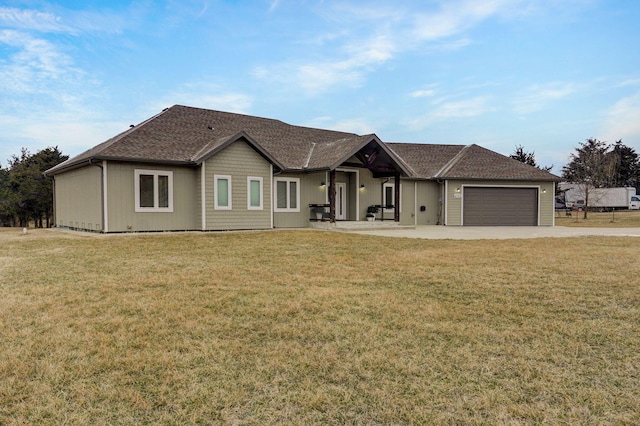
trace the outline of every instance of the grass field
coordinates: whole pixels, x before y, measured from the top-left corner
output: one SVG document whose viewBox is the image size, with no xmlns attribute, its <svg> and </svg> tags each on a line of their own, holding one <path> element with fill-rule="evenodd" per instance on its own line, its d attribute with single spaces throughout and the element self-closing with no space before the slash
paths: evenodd
<svg viewBox="0 0 640 426">
<path fill-rule="evenodd" d="M 563 212 L 556 212 L 556 226 L 562 226 L 585 227 L 640 227 L 640 210 L 620 210 L 622 211 L 604 212 L 588 212 L 587 220 L 583 218 L 583 212 L 571 212 L 569 217 Z"/>
<path fill-rule="evenodd" d="M 634 238 L 589 238 L 480 241 L 443 241 L 384 238 L 316 231 L 91 236 L 46 230 L 31 231 L 25 236 L 14 229 L 0 231 L 0 424 L 431 424 L 640 424 L 640 243 Z"/>
</svg>

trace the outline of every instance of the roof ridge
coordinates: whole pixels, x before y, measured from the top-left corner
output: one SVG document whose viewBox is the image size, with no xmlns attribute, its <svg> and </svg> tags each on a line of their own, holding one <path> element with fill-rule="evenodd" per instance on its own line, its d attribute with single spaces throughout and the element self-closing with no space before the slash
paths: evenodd
<svg viewBox="0 0 640 426">
<path fill-rule="evenodd" d="M 474 145 L 474 144 L 464 146 L 449 162 L 448 162 L 436 173 L 434 177 L 436 178 L 440 177 L 453 168 L 459 161 L 462 156 L 470 147 Z"/>
<path fill-rule="evenodd" d="M 312 145 L 308 155 L 305 163 L 303 167 L 303 169 L 307 169 L 309 165 L 311 159 L 315 148 L 316 147 L 316 143 L 312 141 Z"/>
</svg>

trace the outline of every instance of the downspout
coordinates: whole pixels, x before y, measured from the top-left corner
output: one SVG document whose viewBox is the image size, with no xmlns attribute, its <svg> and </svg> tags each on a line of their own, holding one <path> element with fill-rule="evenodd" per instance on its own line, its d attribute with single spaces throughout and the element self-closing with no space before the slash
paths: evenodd
<svg viewBox="0 0 640 426">
<path fill-rule="evenodd" d="M 274 227 L 274 196 L 273 198 L 274 190 L 274 185 L 273 187 L 274 179 L 273 164 L 270 164 L 270 172 L 271 180 L 269 196 L 270 214 L 270 226 L 272 230 Z"/>
<path fill-rule="evenodd" d="M 55 175 L 52 176 L 53 183 L 52 187 L 53 191 L 53 201 L 52 205 L 53 209 L 52 221 L 53 221 L 52 227 L 56 227 L 57 216 L 56 211 L 56 190 Z"/>
<path fill-rule="evenodd" d="M 414 181 L 414 226 L 417 226 L 418 222 L 418 210 L 419 212 L 418 205 L 418 181 Z"/>
<path fill-rule="evenodd" d="M 106 168 L 106 160 L 102 160 L 102 164 L 97 163 L 93 163 L 93 159 L 89 159 L 89 166 L 95 166 L 101 169 L 101 204 L 102 222 L 102 226 L 101 233 L 105 233 L 108 232 L 108 228 L 106 208 Z"/>
<path fill-rule="evenodd" d="M 446 226 L 447 224 L 447 216 L 448 218 L 447 211 L 447 180 L 436 179 L 436 182 L 440 184 L 440 202 L 438 215 L 439 217 L 437 223 Z"/>
<path fill-rule="evenodd" d="M 202 202 L 201 209 L 201 230 L 206 231 L 207 224 L 206 217 L 206 169 L 205 167 L 206 161 L 203 161 L 201 167 L 201 204 Z"/>
</svg>

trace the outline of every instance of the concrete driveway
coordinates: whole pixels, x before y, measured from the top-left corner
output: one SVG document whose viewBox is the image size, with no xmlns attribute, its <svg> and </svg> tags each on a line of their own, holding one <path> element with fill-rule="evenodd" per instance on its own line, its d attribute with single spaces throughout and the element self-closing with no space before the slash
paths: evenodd
<svg viewBox="0 0 640 426">
<path fill-rule="evenodd" d="M 393 237 L 432 239 L 470 240 L 475 239 L 513 239 L 559 237 L 614 236 L 640 237 L 640 227 L 634 228 L 589 228 L 556 226 L 552 227 L 478 227 L 444 226 L 428 225 L 430 226 L 418 226 L 413 229 L 404 228 L 394 229 L 366 230 L 353 230 L 348 232 L 356 232 L 360 234 Z"/>
</svg>

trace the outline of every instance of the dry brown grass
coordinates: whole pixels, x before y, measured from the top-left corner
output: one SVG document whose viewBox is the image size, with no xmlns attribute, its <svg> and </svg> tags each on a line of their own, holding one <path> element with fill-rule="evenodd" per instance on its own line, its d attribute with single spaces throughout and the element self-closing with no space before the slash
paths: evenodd
<svg viewBox="0 0 640 426">
<path fill-rule="evenodd" d="M 560 226 L 583 227 L 640 227 L 640 210 L 621 210 L 610 212 L 588 212 L 587 219 L 583 219 L 584 212 L 571 212 L 570 216 L 565 215 L 565 213 L 556 213 L 556 225 Z"/>
<path fill-rule="evenodd" d="M 348 234 L 310 231 L 98 236 L 35 230 L 22 237 L 16 229 L 0 231 L 0 424 L 274 424 L 348 423 L 353 424 L 636 424 L 640 422 L 640 246 L 634 238 L 588 238 L 486 241 L 439 241 L 379 238 Z"/>
</svg>

